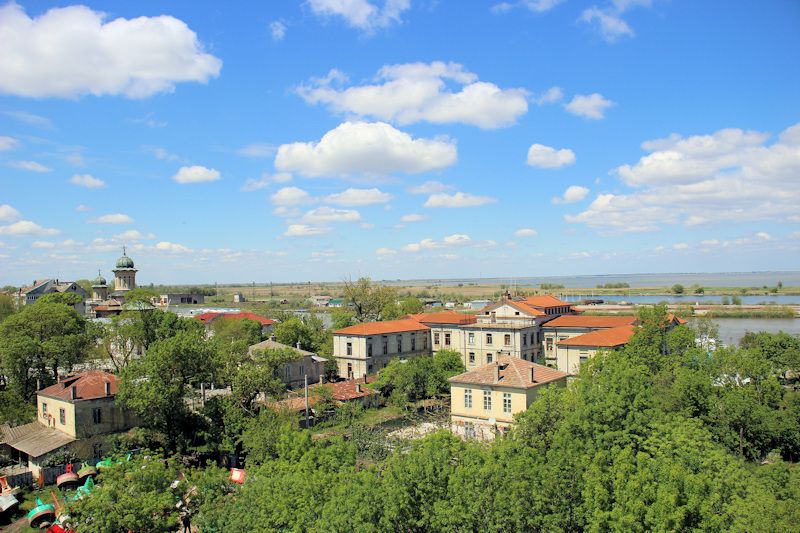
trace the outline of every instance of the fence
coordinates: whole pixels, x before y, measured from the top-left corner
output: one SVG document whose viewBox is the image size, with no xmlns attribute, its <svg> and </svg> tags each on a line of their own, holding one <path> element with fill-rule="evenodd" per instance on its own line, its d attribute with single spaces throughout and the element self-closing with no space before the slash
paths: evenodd
<svg viewBox="0 0 800 533">
<path fill-rule="evenodd" d="M 10 487 L 29 487 L 33 485 L 33 480 L 32 473 L 29 471 L 20 473 L 6 476 L 7 482 Z"/>
</svg>

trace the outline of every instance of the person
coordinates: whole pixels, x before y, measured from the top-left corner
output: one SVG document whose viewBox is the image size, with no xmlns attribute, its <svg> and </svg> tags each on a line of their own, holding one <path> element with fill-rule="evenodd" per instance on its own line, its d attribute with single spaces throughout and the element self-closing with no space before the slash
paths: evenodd
<svg viewBox="0 0 800 533">
<path fill-rule="evenodd" d="M 183 527 L 183 533 L 191 533 L 190 513 L 189 513 L 187 509 L 181 516 L 181 520 Z"/>
</svg>

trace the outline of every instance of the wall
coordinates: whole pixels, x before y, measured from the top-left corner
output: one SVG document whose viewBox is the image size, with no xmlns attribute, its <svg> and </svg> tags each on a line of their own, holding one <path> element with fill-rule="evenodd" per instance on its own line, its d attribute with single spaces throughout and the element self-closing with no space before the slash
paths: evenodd
<svg viewBox="0 0 800 533">
<path fill-rule="evenodd" d="M 352 366 L 352 377 L 360 377 L 365 374 L 370 375 L 375 373 L 386 366 L 394 358 L 408 358 L 431 353 L 429 333 L 426 329 L 412 332 L 393 333 L 385 335 L 358 336 L 346 335 L 334 335 L 334 343 L 333 352 L 337 362 L 340 377 L 348 378 L 347 364 Z M 398 351 L 397 346 L 397 336 L 401 338 L 402 350 Z M 351 355 L 347 355 L 347 345 L 348 341 L 352 346 Z M 386 354 L 383 353 L 383 345 L 386 341 Z M 414 349 L 412 350 L 412 337 L 414 340 Z M 370 356 L 370 345 L 372 355 Z"/>
<path fill-rule="evenodd" d="M 496 361 L 498 357 L 507 356 L 521 358 L 527 360 L 533 360 L 538 350 L 535 340 L 537 336 L 538 328 L 533 325 L 519 329 L 511 327 L 506 328 L 490 327 L 482 327 L 480 323 L 462 327 L 461 346 L 456 349 L 462 353 L 465 366 L 469 370 Z M 487 343 L 487 333 L 492 335 L 492 344 Z M 505 344 L 505 335 L 510 335 L 510 344 Z M 475 354 L 475 361 L 470 363 L 470 352 Z M 470 333 L 474 334 L 473 343 L 470 342 Z M 492 361 L 488 360 L 491 353 Z M 530 341 L 533 335 L 534 341 Z"/>
<path fill-rule="evenodd" d="M 595 356 L 598 351 L 598 347 L 574 346 L 556 346 L 556 355 L 555 360 L 558 370 L 574 375 L 579 372 L 581 362 Z"/>
</svg>

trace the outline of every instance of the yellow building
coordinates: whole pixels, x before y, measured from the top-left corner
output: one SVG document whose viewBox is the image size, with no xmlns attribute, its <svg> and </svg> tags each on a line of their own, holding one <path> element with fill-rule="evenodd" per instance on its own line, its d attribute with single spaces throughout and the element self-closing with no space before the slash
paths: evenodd
<svg viewBox="0 0 800 533">
<path fill-rule="evenodd" d="M 544 386 L 565 386 L 568 375 L 563 372 L 515 357 L 500 357 L 497 361 L 450 378 L 451 390 L 451 429 L 454 434 L 467 438 L 491 440 L 499 433 L 505 433 L 514 423 L 514 415 L 527 409 Z"/>
<path fill-rule="evenodd" d="M 543 354 L 545 363 L 566 372 L 571 372 L 566 366 L 558 366 L 557 348 L 559 342 L 596 331 L 634 325 L 638 319 L 634 316 L 623 315 L 605 316 L 563 315 L 548 321 L 541 326 L 541 333 L 543 345 Z"/>
<path fill-rule="evenodd" d="M 340 377 L 348 379 L 373 374 L 383 368 L 394 358 L 405 359 L 425 354 L 430 354 L 429 337 L 430 327 L 410 319 L 364 323 L 337 330 L 333 336 L 333 352 L 337 362 Z"/>
<path fill-rule="evenodd" d="M 277 342 L 273 335 L 269 339 L 250 346 L 248 350 L 251 354 L 257 351 L 273 349 L 281 350 L 286 349 L 293 350 L 297 355 L 295 359 L 285 364 L 282 374 L 279 376 L 289 389 L 303 387 L 307 378 L 309 384 L 317 383 L 324 376 L 326 359 L 312 352 L 302 350 L 299 346 L 299 341 L 297 347 L 293 347 Z"/>
</svg>

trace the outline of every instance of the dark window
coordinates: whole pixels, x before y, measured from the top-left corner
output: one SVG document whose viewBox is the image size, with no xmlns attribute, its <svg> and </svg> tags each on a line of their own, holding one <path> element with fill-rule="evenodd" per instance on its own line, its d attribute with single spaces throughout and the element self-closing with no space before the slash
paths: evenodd
<svg viewBox="0 0 800 533">
<path fill-rule="evenodd" d="M 469 362 L 470 364 L 474 364 L 475 362 L 475 353 L 473 352 L 469 352 Z"/>
<path fill-rule="evenodd" d="M 416 338 L 417 337 L 413 336 L 411 338 L 411 351 L 416 351 Z"/>
<path fill-rule="evenodd" d="M 397 345 L 397 351 L 398 353 L 402 352 L 402 337 L 401 335 L 397 335 L 396 339 Z"/>
<path fill-rule="evenodd" d="M 102 421 L 102 413 L 101 408 L 95 408 L 92 410 L 93 422 L 95 424 L 100 424 Z"/>
<path fill-rule="evenodd" d="M 368 357 L 372 357 L 372 344 L 368 344 L 367 346 L 368 350 Z"/>
<path fill-rule="evenodd" d="M 387 355 L 388 353 L 388 343 L 385 339 L 383 342 L 382 351 L 383 355 Z"/>
<path fill-rule="evenodd" d="M 486 334 L 486 344 L 488 345 L 492 345 L 492 334 Z"/>
<path fill-rule="evenodd" d="M 511 335 L 509 334 L 505 334 L 504 337 L 504 344 L 507 346 L 511 345 Z"/>
<path fill-rule="evenodd" d="M 66 416 L 65 409 L 60 407 L 59 412 L 60 425 L 65 425 L 66 423 Z"/>
<path fill-rule="evenodd" d="M 434 333 L 434 339 L 433 341 L 434 345 L 438 345 L 440 342 L 440 334 L 438 333 Z"/>
<path fill-rule="evenodd" d="M 346 345 L 346 354 L 349 355 L 347 356 L 352 355 L 352 343 L 350 342 L 349 341 Z"/>
<path fill-rule="evenodd" d="M 493 362 L 493 355 L 490 353 L 488 353 L 487 356 L 487 364 Z"/>
<path fill-rule="evenodd" d="M 450 346 L 451 342 L 451 337 L 450 333 L 445 333 L 445 339 L 444 337 L 445 342 L 445 346 Z"/>
</svg>

